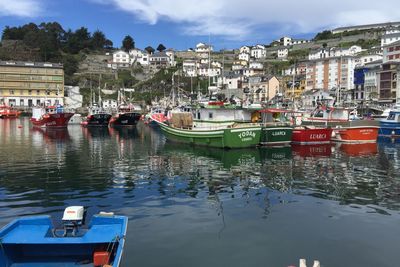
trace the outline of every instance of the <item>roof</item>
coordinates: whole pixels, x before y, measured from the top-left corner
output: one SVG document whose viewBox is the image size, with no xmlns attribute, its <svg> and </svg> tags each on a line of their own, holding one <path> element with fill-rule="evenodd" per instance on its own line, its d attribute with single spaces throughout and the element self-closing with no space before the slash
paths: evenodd
<svg viewBox="0 0 400 267">
<path fill-rule="evenodd" d="M 48 68 L 56 68 L 63 69 L 63 64 L 59 63 L 41 62 L 32 62 L 14 61 L 0 61 L 0 66 L 9 66 L 22 67 L 20 66 L 27 67 Z"/>
<path fill-rule="evenodd" d="M 165 53 L 167 52 L 158 52 L 154 53 L 150 56 L 151 58 L 158 57 L 170 57 Z"/>
</svg>

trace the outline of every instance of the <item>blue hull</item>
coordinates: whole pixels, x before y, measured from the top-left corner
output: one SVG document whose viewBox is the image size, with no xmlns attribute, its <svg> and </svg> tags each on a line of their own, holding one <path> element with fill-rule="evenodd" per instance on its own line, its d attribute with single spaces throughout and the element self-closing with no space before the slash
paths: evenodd
<svg viewBox="0 0 400 267">
<path fill-rule="evenodd" d="M 109 264 L 114 267 L 119 266 L 121 259 L 124 245 L 128 219 L 124 216 L 107 216 L 95 215 L 86 229 L 80 229 L 76 236 L 70 237 L 60 237 L 54 234 L 55 229 L 49 216 L 37 216 L 22 218 L 12 222 L 0 230 L 0 266 L 11 267 L 17 266 L 30 267 L 43 266 L 41 267 L 60 266 L 93 266 L 94 260 L 94 252 L 109 252 L 110 257 Z"/>
<path fill-rule="evenodd" d="M 385 122 L 381 121 L 380 124 L 379 135 L 382 136 L 400 136 L 400 123 L 392 122 Z"/>
</svg>

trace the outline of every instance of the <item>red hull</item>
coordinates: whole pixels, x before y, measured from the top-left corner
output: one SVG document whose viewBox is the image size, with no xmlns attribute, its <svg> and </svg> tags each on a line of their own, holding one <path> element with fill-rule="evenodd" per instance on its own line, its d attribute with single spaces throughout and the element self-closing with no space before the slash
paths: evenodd
<svg viewBox="0 0 400 267">
<path fill-rule="evenodd" d="M 56 128 L 67 127 L 70 119 L 74 114 L 72 113 L 56 113 L 54 114 L 47 114 L 43 115 L 41 119 L 35 119 L 31 118 L 31 121 L 34 126 L 39 127 L 45 127 Z"/>
<path fill-rule="evenodd" d="M 21 112 L 17 110 L 13 109 L 9 107 L 3 107 L 5 106 L 1 107 L 0 108 L 0 118 L 16 118 L 20 116 Z"/>
<path fill-rule="evenodd" d="M 378 137 L 379 127 L 375 127 L 367 126 L 363 127 L 362 126 L 358 127 L 351 127 L 347 128 L 335 129 L 335 133 L 337 137 L 334 141 L 351 142 L 376 142 Z"/>
<path fill-rule="evenodd" d="M 296 127 L 293 129 L 292 136 L 292 141 L 293 143 L 304 144 L 320 144 L 329 143 L 331 140 L 332 133 L 332 129 L 330 128 L 316 128 L 300 127 Z"/>
</svg>

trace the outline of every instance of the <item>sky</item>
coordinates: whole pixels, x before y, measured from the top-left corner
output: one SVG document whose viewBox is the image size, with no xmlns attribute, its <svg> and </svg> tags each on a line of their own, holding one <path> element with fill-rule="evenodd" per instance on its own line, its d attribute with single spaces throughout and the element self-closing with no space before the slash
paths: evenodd
<svg viewBox="0 0 400 267">
<path fill-rule="evenodd" d="M 194 47 L 198 42 L 211 43 L 216 50 L 237 48 L 244 45 L 267 44 L 283 36 L 309 39 L 314 37 L 317 32 L 343 26 L 400 21 L 399 0 L 365 0 L 361 2 L 357 0 L 337 0 L 333 1 L 311 0 L 281 0 L 277 1 L 265 0 L 0 0 L 0 27 L 1 31 L 6 26 L 21 26 L 27 23 L 32 22 L 39 24 L 43 22 L 59 22 L 65 30 L 70 29 L 75 30 L 83 26 L 93 32 L 98 29 L 105 33 L 106 37 L 114 42 L 114 47 L 120 47 L 125 36 L 129 35 L 133 37 L 137 47 L 143 48 L 149 45 L 156 47 L 161 43 L 168 48 L 183 50 Z"/>
</svg>

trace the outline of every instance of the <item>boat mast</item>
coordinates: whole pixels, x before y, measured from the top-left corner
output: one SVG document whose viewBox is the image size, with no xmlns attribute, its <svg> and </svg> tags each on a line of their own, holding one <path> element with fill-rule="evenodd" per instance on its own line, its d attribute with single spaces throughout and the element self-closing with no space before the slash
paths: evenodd
<svg viewBox="0 0 400 267">
<path fill-rule="evenodd" d="M 209 33 L 208 49 L 208 89 L 209 97 L 211 97 L 210 87 L 211 81 L 211 50 L 210 39 L 210 35 Z"/>
</svg>

